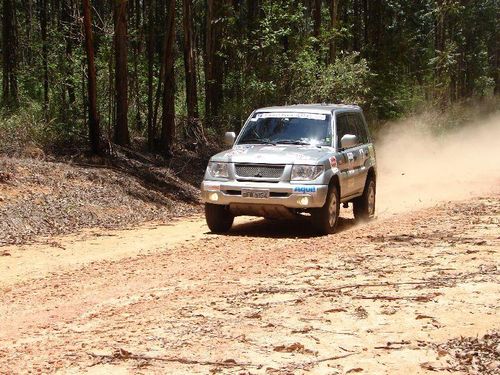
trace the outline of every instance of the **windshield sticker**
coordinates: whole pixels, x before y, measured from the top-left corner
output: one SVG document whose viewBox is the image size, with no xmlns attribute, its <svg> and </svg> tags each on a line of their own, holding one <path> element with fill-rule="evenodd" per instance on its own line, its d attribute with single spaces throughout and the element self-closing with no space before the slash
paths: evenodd
<svg viewBox="0 0 500 375">
<path fill-rule="evenodd" d="M 225 156 L 229 158 L 233 156 L 235 156 L 245 154 L 249 151 L 249 148 L 236 148 L 231 150 L 227 152 L 226 152 Z"/>
<path fill-rule="evenodd" d="M 293 191 L 296 193 L 313 193 L 317 191 L 316 187 L 314 186 L 296 186 L 298 187 L 294 187 Z"/>
<path fill-rule="evenodd" d="M 237 148 L 232 150 L 232 153 L 236 155 L 239 154 L 244 154 L 248 152 L 250 150 L 247 148 Z"/>
<path fill-rule="evenodd" d="M 260 113 L 256 114 L 254 118 L 251 119 L 251 121 L 256 121 L 262 118 L 299 118 L 324 121 L 326 118 L 326 114 L 303 113 L 291 112 L 271 112 L 267 113 Z"/>
</svg>

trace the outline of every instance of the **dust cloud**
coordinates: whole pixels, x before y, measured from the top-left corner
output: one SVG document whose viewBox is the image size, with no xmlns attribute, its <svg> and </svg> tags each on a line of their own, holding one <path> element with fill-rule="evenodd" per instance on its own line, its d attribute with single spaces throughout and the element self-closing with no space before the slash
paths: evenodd
<svg viewBox="0 0 500 375">
<path fill-rule="evenodd" d="M 422 116 L 391 125 L 379 133 L 376 144 L 376 152 L 378 167 L 377 194 L 377 215 L 382 216 L 432 206 L 439 202 L 465 199 L 476 196 L 500 192 L 500 112 L 478 123 L 470 123 L 456 131 L 435 136 Z"/>
</svg>

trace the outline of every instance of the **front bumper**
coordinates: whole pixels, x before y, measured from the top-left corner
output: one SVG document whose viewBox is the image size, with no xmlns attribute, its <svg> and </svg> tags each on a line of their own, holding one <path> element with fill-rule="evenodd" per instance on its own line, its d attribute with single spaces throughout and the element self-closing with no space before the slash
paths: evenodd
<svg viewBox="0 0 500 375">
<path fill-rule="evenodd" d="M 310 185 L 298 183 L 282 182 L 273 183 L 257 182 L 217 181 L 204 180 L 201 185 L 201 197 L 204 202 L 209 203 L 223 205 L 241 204 L 260 205 L 270 205 L 301 209 L 322 207 L 325 203 L 328 191 L 328 185 Z M 262 190 L 269 191 L 269 198 L 254 198 L 242 196 L 242 189 Z"/>
</svg>

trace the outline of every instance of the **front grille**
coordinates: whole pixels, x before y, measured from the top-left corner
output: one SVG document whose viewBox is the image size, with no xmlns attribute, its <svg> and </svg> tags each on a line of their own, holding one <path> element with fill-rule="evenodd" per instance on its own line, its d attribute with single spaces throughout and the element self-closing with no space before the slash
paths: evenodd
<svg viewBox="0 0 500 375">
<path fill-rule="evenodd" d="M 271 165 L 260 165 L 240 164 L 236 164 L 235 167 L 237 176 L 241 177 L 254 178 L 274 178 L 276 179 L 281 177 L 283 173 L 284 169 L 284 165 L 269 166 Z"/>
</svg>

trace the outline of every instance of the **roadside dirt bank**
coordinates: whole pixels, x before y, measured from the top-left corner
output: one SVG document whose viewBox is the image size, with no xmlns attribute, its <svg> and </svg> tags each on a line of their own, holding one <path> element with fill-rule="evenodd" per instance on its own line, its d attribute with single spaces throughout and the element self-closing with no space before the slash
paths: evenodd
<svg viewBox="0 0 500 375">
<path fill-rule="evenodd" d="M 455 353 L 435 346 L 461 336 L 473 337 L 500 330 L 498 299 L 500 292 L 500 194 L 492 193 L 472 200 L 444 203 L 435 207 L 402 214 L 383 215 L 369 224 L 357 225 L 347 216 L 341 220 L 340 234 L 324 237 L 313 237 L 303 222 L 242 221 L 226 236 L 208 235 L 199 218 L 185 224 L 187 229 L 176 238 L 177 226 L 110 233 L 112 237 L 90 236 L 85 239 L 57 242 L 67 250 L 52 248 L 59 256 L 49 257 L 51 265 L 24 272 L 3 272 L 8 262 L 10 269 L 30 269 L 23 253 L 34 259 L 38 245 L 10 249 L 11 256 L 0 256 L 0 373 L 52 372 L 67 373 L 221 373 L 284 374 L 293 373 L 344 374 L 423 373 L 458 368 Z M 80 252 L 83 261 L 70 261 Z M 481 365 L 496 366 L 490 359 Z M 163 237 L 167 228 L 172 238 Z M 148 247 L 149 237 L 156 246 Z"/>
</svg>

